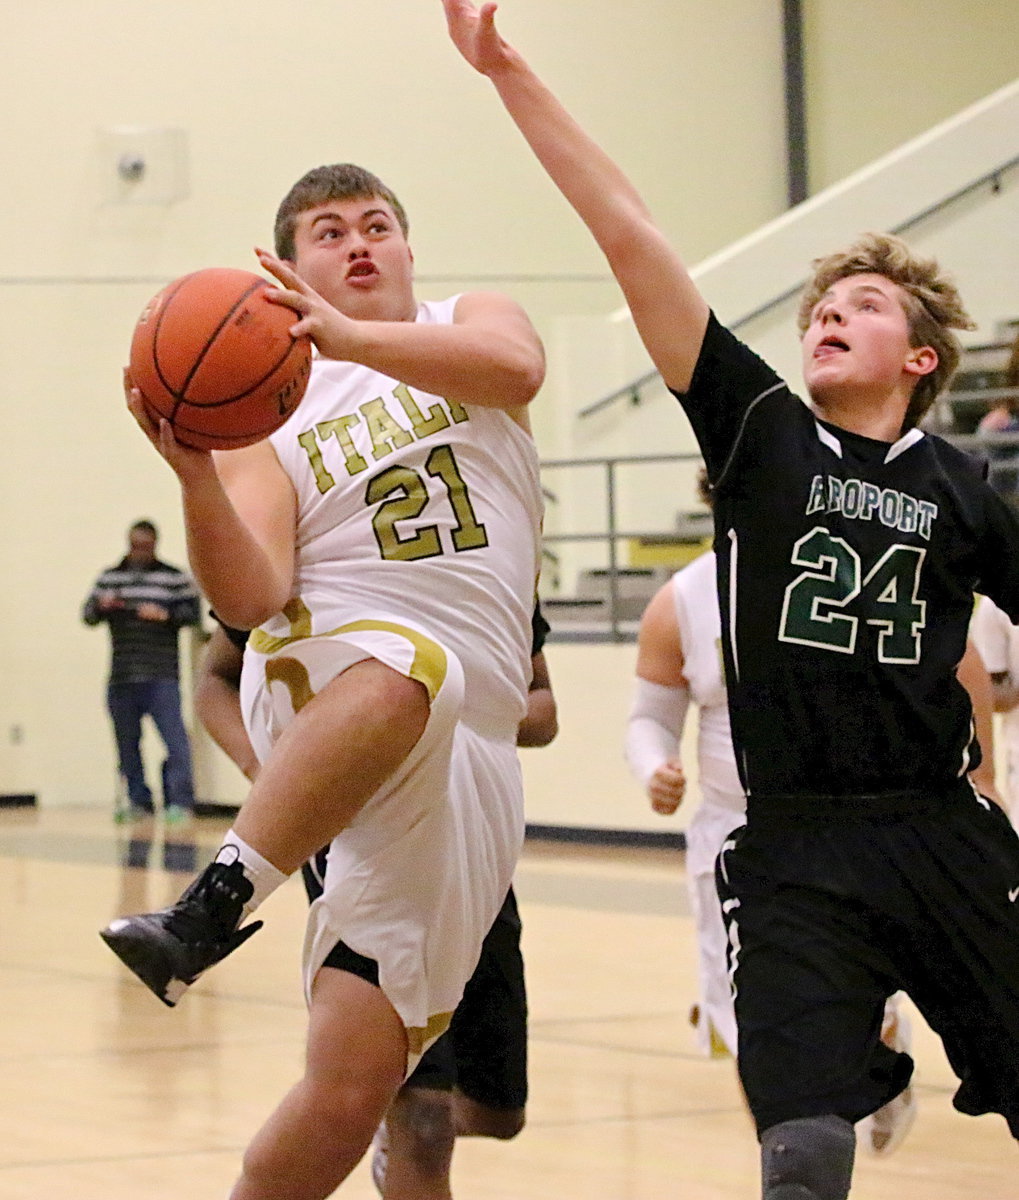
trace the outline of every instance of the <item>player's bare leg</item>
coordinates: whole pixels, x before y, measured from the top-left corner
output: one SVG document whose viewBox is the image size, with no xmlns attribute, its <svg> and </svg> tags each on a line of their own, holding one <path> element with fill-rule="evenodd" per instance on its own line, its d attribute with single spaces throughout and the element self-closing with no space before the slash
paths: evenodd
<svg viewBox="0 0 1019 1200">
<path fill-rule="evenodd" d="M 350 823 L 376 791 L 399 769 L 416 745 L 427 724 L 430 712 L 427 689 L 372 658 L 349 667 L 303 704 L 277 742 L 217 857 L 168 910 L 116 919 L 100 934 L 113 951 L 166 1005 L 173 1006 L 198 976 L 231 952 L 260 927 L 260 922 L 240 925 L 270 892 Z"/>
<path fill-rule="evenodd" d="M 525 1126 L 524 1108 L 499 1109 L 480 1103 L 455 1088 L 451 1091 L 413 1087 L 403 1089 L 392 1105 L 376 1139 L 376 1154 L 373 1163 L 373 1178 L 383 1200 L 451 1200 L 450 1170 L 456 1137 L 475 1136 L 506 1140 L 514 1138 Z"/>
<path fill-rule="evenodd" d="M 379 988 L 347 972 L 324 967 L 317 975 L 312 991 L 305 1073 L 254 1138 L 245 1155 L 242 1174 L 230 1194 L 230 1200 L 322 1200 L 331 1195 L 362 1158 L 377 1127 L 403 1081 L 407 1050 L 406 1033 L 394 1009 Z"/>
<path fill-rule="evenodd" d="M 279 738 L 234 823 L 234 832 L 287 876 L 346 827 L 366 803 L 407 758 L 423 732 L 429 716 L 428 695 L 424 685 L 402 675 L 374 658 L 350 666 L 303 706 Z"/>
<path fill-rule="evenodd" d="M 441 1089 L 412 1087 L 403 1089 L 395 1099 L 386 1116 L 384 1129 L 385 1149 L 383 1164 L 373 1164 L 373 1177 L 384 1200 L 452 1200 L 450 1174 L 455 1138 L 451 1092 Z"/>
</svg>

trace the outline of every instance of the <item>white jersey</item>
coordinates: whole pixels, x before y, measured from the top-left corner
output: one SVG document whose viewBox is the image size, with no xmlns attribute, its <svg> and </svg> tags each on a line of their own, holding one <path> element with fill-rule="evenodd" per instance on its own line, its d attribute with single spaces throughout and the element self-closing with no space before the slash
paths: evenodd
<svg viewBox="0 0 1019 1200">
<path fill-rule="evenodd" d="M 269 439 L 298 496 L 297 563 L 294 594 L 285 610 L 262 626 L 264 640 L 321 634 L 361 620 L 388 621 L 424 631 L 456 653 L 463 668 L 466 689 L 464 720 L 501 731 L 513 730 L 524 714 L 530 675 L 531 620 L 540 552 L 541 493 L 534 440 L 501 409 L 466 406 L 421 392 L 366 366 L 315 357 L 307 392 L 290 420 Z M 417 321 L 452 324 L 457 296 L 444 301 L 419 304 Z"/>
<path fill-rule="evenodd" d="M 971 621 L 970 635 L 989 674 L 994 675 L 1008 674 L 1013 682 L 1019 681 L 1019 629 L 1012 624 L 1008 616 L 987 597 L 980 596 Z M 1019 821 L 1019 706 L 1000 714 L 1000 729 L 1004 743 L 1006 775 L 1006 799 L 1013 822 Z"/>
<path fill-rule="evenodd" d="M 695 1023 L 698 1046 L 704 1054 L 737 1053 L 737 1030 L 726 956 L 728 941 L 715 884 L 715 860 L 727 836 L 745 820 L 745 796 L 738 777 L 731 735 L 721 652 L 720 616 L 715 573 L 715 555 L 709 551 L 672 576 L 673 595 L 684 664 L 683 671 L 692 701 L 698 706 L 698 771 L 701 799 L 687 827 L 687 883 L 698 946 L 699 1001 Z"/>
<path fill-rule="evenodd" d="M 511 881 L 524 830 L 522 785 L 515 741 L 530 679 L 531 622 L 538 565 L 541 498 L 536 450 L 532 438 L 499 409 L 458 405 L 357 364 L 315 358 L 307 392 L 287 423 L 270 441 L 297 494 L 295 590 L 284 610 L 251 634 L 241 681 L 241 701 L 249 734 L 261 762 L 303 705 L 354 664 L 372 658 L 426 686 L 429 698 L 429 721 L 409 756 L 331 843 L 323 893 L 310 909 L 304 961 L 308 996 L 317 973 L 339 942 L 378 963 L 379 984 L 407 1028 L 408 1070 L 448 1025 Z M 419 306 L 417 321 L 451 324 L 456 300 Z"/>
<path fill-rule="evenodd" d="M 745 810 L 744 792 L 738 777 L 731 734 L 721 652 L 720 614 L 717 596 L 714 552 L 700 556 L 673 576 L 673 596 L 684 660 L 683 673 L 688 682 L 691 700 L 698 706 L 698 760 L 701 785 L 706 800 L 740 810 Z"/>
</svg>

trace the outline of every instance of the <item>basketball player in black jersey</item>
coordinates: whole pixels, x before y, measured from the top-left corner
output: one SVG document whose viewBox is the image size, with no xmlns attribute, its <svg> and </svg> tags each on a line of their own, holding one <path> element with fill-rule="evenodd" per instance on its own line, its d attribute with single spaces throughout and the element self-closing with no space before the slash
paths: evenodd
<svg viewBox="0 0 1019 1200">
<path fill-rule="evenodd" d="M 854 1152 L 853 1125 L 908 1085 L 913 1062 L 878 1039 L 885 996 L 903 987 L 941 1038 L 961 1083 L 953 1103 L 964 1113 L 1000 1112 L 1019 1137 L 1019 843 L 1002 810 L 977 794 L 965 776 L 979 755 L 968 698 L 956 678 L 976 589 L 987 594 L 1015 620 L 1019 619 L 1019 525 L 970 459 L 916 425 L 955 368 L 959 348 L 951 329 L 970 327 L 960 299 L 934 263 L 920 260 L 895 238 L 875 235 L 817 264 L 799 315 L 809 406 L 717 321 L 630 182 L 578 126 L 493 26 L 495 5 L 443 0 L 451 36 L 466 60 L 489 79 L 542 165 L 593 233 L 621 286 L 644 344 L 693 425 L 712 480 L 725 661 L 736 750 L 748 802 L 747 824 L 728 839 L 718 861 L 718 883 L 729 927 L 739 1038 L 739 1070 L 760 1133 L 765 1200 L 842 1200 L 849 1193 Z"/>
</svg>

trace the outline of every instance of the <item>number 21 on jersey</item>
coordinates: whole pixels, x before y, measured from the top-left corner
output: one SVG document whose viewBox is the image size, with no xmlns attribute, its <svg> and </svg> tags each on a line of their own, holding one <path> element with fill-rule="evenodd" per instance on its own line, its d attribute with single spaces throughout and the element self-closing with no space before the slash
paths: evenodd
<svg viewBox="0 0 1019 1200">
<path fill-rule="evenodd" d="M 372 527 L 383 559 L 407 562 L 440 555 L 444 553 L 438 525 L 425 525 L 401 535 L 397 522 L 413 519 L 421 515 L 429 501 L 428 487 L 420 472 L 404 465 L 388 467 L 368 481 L 364 501 L 370 506 L 379 505 L 372 518 Z M 486 527 L 477 519 L 467 487 L 450 445 L 440 445 L 431 450 L 424 464 L 425 474 L 442 482 L 456 522 L 451 532 L 454 551 L 461 552 L 488 546 Z"/>
</svg>

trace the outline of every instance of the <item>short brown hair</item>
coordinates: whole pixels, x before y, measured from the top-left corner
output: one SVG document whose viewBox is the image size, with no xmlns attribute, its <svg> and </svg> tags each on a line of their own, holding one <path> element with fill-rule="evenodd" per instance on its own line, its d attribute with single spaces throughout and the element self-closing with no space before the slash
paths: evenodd
<svg viewBox="0 0 1019 1200">
<path fill-rule="evenodd" d="M 904 431 L 917 425 L 937 396 L 948 384 L 958 365 L 961 352 L 960 342 L 951 329 L 975 329 L 955 285 L 941 270 L 935 259 L 918 257 L 901 238 L 889 234 L 867 233 L 846 250 L 813 261 L 813 274 L 802 295 L 798 316 L 798 327 L 802 336 L 809 325 L 811 314 L 819 301 L 838 280 L 857 274 L 879 274 L 900 287 L 906 295 L 903 304 L 908 323 L 911 347 L 931 346 L 937 354 L 939 364 L 931 373 L 917 380 L 903 423 Z"/>
<path fill-rule="evenodd" d="M 274 225 L 276 256 L 292 262 L 295 257 L 294 237 L 297 218 L 301 213 L 333 201 L 378 197 L 390 205 L 405 237 L 409 231 L 409 223 L 404 208 L 393 192 L 374 174 L 354 164 L 344 163 L 321 166 L 310 170 L 294 184 L 279 206 Z"/>
</svg>

